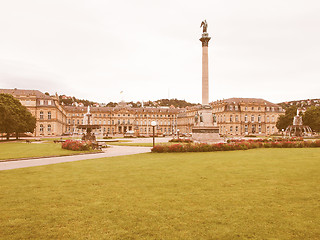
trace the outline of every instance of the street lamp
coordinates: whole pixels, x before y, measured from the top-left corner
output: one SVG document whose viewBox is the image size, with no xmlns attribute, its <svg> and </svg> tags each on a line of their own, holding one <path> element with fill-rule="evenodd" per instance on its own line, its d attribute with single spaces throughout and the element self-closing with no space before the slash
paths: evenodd
<svg viewBox="0 0 320 240">
<path fill-rule="evenodd" d="M 151 123 L 153 130 L 153 147 L 155 147 L 155 127 L 157 124 L 157 122 L 156 121 L 152 121 Z"/>
</svg>

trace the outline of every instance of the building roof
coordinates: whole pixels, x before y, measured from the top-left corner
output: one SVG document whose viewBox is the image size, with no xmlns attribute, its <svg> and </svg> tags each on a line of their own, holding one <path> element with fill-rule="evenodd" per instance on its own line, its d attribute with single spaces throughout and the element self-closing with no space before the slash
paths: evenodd
<svg viewBox="0 0 320 240">
<path fill-rule="evenodd" d="M 259 98 L 231 98 L 227 99 L 220 100 L 213 102 L 213 104 L 226 103 L 231 104 L 231 103 L 235 104 L 246 103 L 254 103 L 268 105 L 266 106 L 280 107 L 279 105 L 275 104 L 263 99 Z"/>
<path fill-rule="evenodd" d="M 16 89 L 0 89 L 0 93 L 10 94 L 16 97 L 20 97 L 24 96 L 28 97 L 29 96 L 35 96 L 36 98 L 43 99 L 51 99 L 53 98 L 43 93 L 38 90 L 30 90 L 20 89 L 14 88 Z"/>
</svg>

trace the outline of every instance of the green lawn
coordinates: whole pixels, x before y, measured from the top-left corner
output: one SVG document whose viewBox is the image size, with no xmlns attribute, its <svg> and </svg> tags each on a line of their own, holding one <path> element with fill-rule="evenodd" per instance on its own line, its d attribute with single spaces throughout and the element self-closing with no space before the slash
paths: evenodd
<svg viewBox="0 0 320 240">
<path fill-rule="evenodd" d="M 12 159 L 19 158 L 40 157 L 47 156 L 53 156 L 70 155 L 79 153 L 79 152 L 62 149 L 60 143 L 36 143 L 14 142 L 8 142 L 6 143 L 0 143 L 0 160 Z M 85 152 L 89 152 L 91 151 L 87 151 Z"/>
<path fill-rule="evenodd" d="M 320 239 L 320 149 L 302 148 L 304 149 L 257 149 L 242 151 L 199 153 L 144 154 L 83 161 L 4 171 L 0 171 L 0 218 L 1 224 L 0 239 L 185 239 Z"/>
</svg>

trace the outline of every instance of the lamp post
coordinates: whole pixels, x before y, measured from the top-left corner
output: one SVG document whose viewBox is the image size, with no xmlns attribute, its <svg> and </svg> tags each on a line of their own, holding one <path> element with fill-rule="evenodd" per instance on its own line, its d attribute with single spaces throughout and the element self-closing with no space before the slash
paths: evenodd
<svg viewBox="0 0 320 240">
<path fill-rule="evenodd" d="M 152 121 L 151 123 L 153 130 L 153 147 L 155 147 L 155 127 L 157 124 L 157 122 L 156 121 Z"/>
</svg>

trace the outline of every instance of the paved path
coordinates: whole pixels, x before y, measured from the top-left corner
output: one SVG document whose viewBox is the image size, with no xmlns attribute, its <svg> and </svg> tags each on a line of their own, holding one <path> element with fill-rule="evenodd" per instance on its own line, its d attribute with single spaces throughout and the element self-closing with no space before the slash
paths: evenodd
<svg viewBox="0 0 320 240">
<path fill-rule="evenodd" d="M 150 152 L 151 148 L 149 147 L 144 147 L 124 146 L 112 146 L 106 149 L 104 153 L 90 154 L 81 155 L 67 156 L 47 158 L 42 158 L 16 161 L 0 162 L 0 170 L 7 170 L 12 169 L 29 167 L 45 165 L 60 163 L 65 162 L 69 162 L 83 160 L 99 158 L 108 157 L 128 155 L 143 153 Z"/>
</svg>

